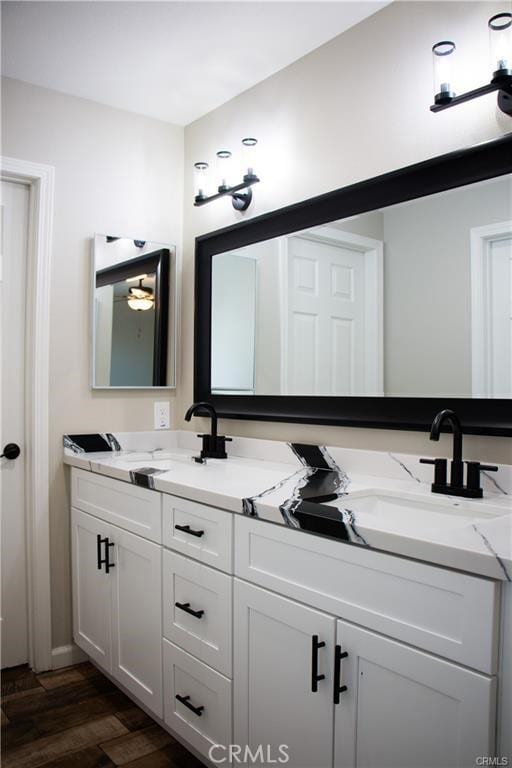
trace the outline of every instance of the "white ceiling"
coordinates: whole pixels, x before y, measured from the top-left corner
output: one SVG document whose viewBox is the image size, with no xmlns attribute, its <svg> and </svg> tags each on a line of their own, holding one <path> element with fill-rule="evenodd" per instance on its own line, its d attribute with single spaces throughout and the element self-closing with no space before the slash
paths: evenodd
<svg viewBox="0 0 512 768">
<path fill-rule="evenodd" d="M 357 1 L 277 2 L 242 0 L 235 2 L 197 1 L 129 2 L 31 2 L 2 2 L 2 71 L 4 75 L 45 87 L 178 124 L 186 125 L 323 44 L 381 8 L 390 2 Z"/>
</svg>

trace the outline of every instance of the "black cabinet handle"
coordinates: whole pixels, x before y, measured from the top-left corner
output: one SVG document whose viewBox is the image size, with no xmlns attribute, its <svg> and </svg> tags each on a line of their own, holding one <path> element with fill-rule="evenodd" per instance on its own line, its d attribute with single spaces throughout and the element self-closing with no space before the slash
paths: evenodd
<svg viewBox="0 0 512 768">
<path fill-rule="evenodd" d="M 341 660 L 349 656 L 347 652 L 343 652 L 340 645 L 335 645 L 334 673 L 333 700 L 334 704 L 339 704 L 340 700 L 340 694 L 347 690 L 347 685 L 340 685 L 341 677 Z"/>
<path fill-rule="evenodd" d="M 110 562 L 110 548 L 115 546 L 114 542 L 110 542 L 107 536 L 106 543 L 106 549 L 105 570 L 108 575 L 110 569 L 115 567 L 115 563 Z"/>
<path fill-rule="evenodd" d="M 205 612 L 204 610 L 194 610 L 190 607 L 190 603 L 183 603 L 175 602 L 175 606 L 185 612 L 197 618 L 202 618 Z"/>
<path fill-rule="evenodd" d="M 311 692 L 318 692 L 318 682 L 325 679 L 325 674 L 318 674 L 318 650 L 326 645 L 324 641 L 319 641 L 318 635 L 312 635 L 312 648 L 311 671 Z"/>
<path fill-rule="evenodd" d="M 102 538 L 100 534 L 97 534 L 97 566 L 98 570 L 102 570 L 102 565 L 107 563 L 107 559 L 102 557 L 102 545 L 108 543 L 108 537 Z"/>
<path fill-rule="evenodd" d="M 174 697 L 191 711 L 198 716 L 201 716 L 204 710 L 204 706 L 197 707 L 191 704 L 189 700 L 190 700 L 190 696 L 182 696 L 178 694 Z"/>
<path fill-rule="evenodd" d="M 183 525 L 175 524 L 175 529 L 179 530 L 193 536 L 198 537 L 202 537 L 204 534 L 204 530 L 197 530 L 191 529 L 189 525 Z"/>
</svg>

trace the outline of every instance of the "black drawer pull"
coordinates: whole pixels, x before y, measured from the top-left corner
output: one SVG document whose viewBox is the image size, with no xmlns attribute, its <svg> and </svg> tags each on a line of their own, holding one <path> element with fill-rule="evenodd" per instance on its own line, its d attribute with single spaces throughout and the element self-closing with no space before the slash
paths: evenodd
<svg viewBox="0 0 512 768">
<path fill-rule="evenodd" d="M 175 602 L 175 606 L 185 612 L 197 618 L 201 619 L 206 611 L 203 610 L 194 610 L 190 607 L 190 603 L 183 603 Z"/>
<path fill-rule="evenodd" d="M 334 676 L 333 699 L 334 704 L 339 704 L 340 700 L 340 694 L 347 690 L 347 685 L 340 685 L 341 677 L 341 660 L 349 656 L 347 652 L 343 652 L 340 645 L 336 645 L 335 648 L 334 671 Z"/>
<path fill-rule="evenodd" d="M 325 674 L 318 674 L 318 650 L 326 645 L 324 641 L 319 641 L 318 635 L 312 635 L 312 649 L 311 672 L 311 692 L 318 692 L 318 682 L 325 679 Z"/>
<path fill-rule="evenodd" d="M 102 544 L 106 542 L 108 538 L 102 538 L 100 534 L 97 534 L 97 566 L 98 570 L 102 570 L 102 565 L 107 561 L 102 558 L 102 551 L 101 553 Z"/>
<path fill-rule="evenodd" d="M 108 574 L 110 569 L 115 567 L 115 563 L 110 562 L 110 548 L 115 546 L 114 542 L 110 542 L 108 538 L 106 540 L 106 552 L 105 569 L 107 574 Z"/>
<path fill-rule="evenodd" d="M 193 536 L 197 537 L 201 537 L 205 534 L 204 530 L 197 530 L 191 529 L 189 525 L 183 525 L 175 524 L 175 529 L 179 530 Z"/>
<path fill-rule="evenodd" d="M 204 710 L 204 706 L 197 707 L 191 704 L 189 700 L 190 700 L 190 696 L 182 696 L 178 694 L 174 697 L 197 716 L 201 716 Z"/>
</svg>

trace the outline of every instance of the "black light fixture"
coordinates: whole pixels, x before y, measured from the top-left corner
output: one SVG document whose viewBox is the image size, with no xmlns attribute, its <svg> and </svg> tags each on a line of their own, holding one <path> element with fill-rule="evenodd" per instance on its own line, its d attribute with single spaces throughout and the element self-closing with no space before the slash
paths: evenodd
<svg viewBox="0 0 512 768">
<path fill-rule="evenodd" d="M 202 161 L 194 163 L 194 206 L 201 206 L 221 197 L 231 196 L 233 208 L 239 211 L 246 211 L 252 200 L 252 193 L 251 186 L 260 181 L 254 170 L 257 139 L 250 137 L 242 139 L 242 147 L 244 168 L 242 182 L 233 185 L 233 159 L 231 151 L 224 149 L 216 152 L 218 183 L 217 192 L 211 195 L 207 194 L 209 178 L 209 163 Z"/>
<path fill-rule="evenodd" d="M 456 45 L 453 41 L 445 40 L 436 43 L 432 48 L 434 68 L 434 81 L 435 93 L 434 104 L 429 108 L 433 112 L 438 112 L 458 104 L 463 103 L 492 92 L 498 91 L 498 105 L 501 111 L 512 117 L 512 12 L 501 12 L 491 17 L 488 22 L 490 42 L 492 78 L 489 83 L 460 95 L 456 95 L 453 82 L 453 65 L 455 58 Z"/>
</svg>

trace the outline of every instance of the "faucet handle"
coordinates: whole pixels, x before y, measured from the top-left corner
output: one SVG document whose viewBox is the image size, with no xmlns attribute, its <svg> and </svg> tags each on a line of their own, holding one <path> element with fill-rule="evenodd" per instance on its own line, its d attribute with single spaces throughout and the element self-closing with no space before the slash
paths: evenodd
<svg viewBox="0 0 512 768">
<path fill-rule="evenodd" d="M 432 485 L 432 490 L 436 487 L 446 486 L 447 476 L 447 459 L 443 458 L 438 458 L 432 459 L 422 458 L 418 461 L 423 464 L 427 464 L 434 465 L 435 468 L 434 473 L 434 482 Z"/>
<path fill-rule="evenodd" d="M 476 497 L 481 497 L 483 493 L 480 483 L 481 483 L 481 479 L 480 475 L 481 471 L 498 471 L 498 466 L 481 464 L 477 461 L 467 461 L 467 488 L 474 493 Z"/>
</svg>

